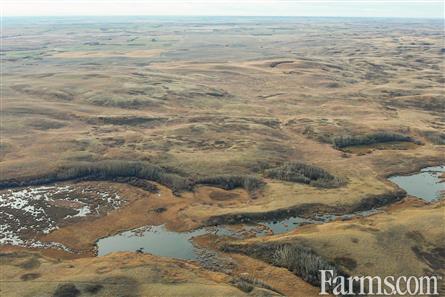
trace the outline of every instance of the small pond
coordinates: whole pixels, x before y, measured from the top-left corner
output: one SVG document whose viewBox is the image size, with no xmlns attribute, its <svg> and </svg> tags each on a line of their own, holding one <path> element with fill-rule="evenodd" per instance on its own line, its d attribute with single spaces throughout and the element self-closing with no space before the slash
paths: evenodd
<svg viewBox="0 0 445 297">
<path fill-rule="evenodd" d="M 317 224 L 339 219 L 348 219 L 357 216 L 367 216 L 378 211 L 372 210 L 349 215 L 338 216 L 332 215 L 328 215 L 320 216 L 312 220 L 299 217 L 292 217 L 281 220 L 259 222 L 254 225 L 245 225 L 240 229 L 235 229 L 227 226 L 204 227 L 188 232 L 176 232 L 167 230 L 164 225 L 144 227 L 124 232 L 98 240 L 97 245 L 97 252 L 98 256 L 102 256 L 112 252 L 124 251 L 137 252 L 147 252 L 155 255 L 190 260 L 198 260 L 203 251 L 194 246 L 191 239 L 196 236 L 207 234 L 213 234 L 221 236 L 229 236 L 239 238 L 243 238 L 250 235 L 259 236 L 264 236 L 268 234 L 278 234 L 291 231 L 304 224 Z"/>
<path fill-rule="evenodd" d="M 409 175 L 405 175 L 393 176 L 388 179 L 393 182 L 406 191 L 410 195 L 423 199 L 430 202 L 431 201 L 439 199 L 445 190 L 445 183 L 441 181 L 441 176 L 445 171 L 445 165 L 438 166 L 423 168 L 417 173 Z"/>
<path fill-rule="evenodd" d="M 98 252 L 98 256 L 106 255 L 111 252 L 122 251 L 134 251 L 148 252 L 155 255 L 193 260 L 197 259 L 198 255 L 198 250 L 193 245 L 190 239 L 195 236 L 201 235 L 206 233 L 206 229 L 200 229 L 190 232 L 176 232 L 168 231 L 164 225 L 139 228 L 123 232 L 119 234 L 101 239 L 97 242 Z"/>
</svg>

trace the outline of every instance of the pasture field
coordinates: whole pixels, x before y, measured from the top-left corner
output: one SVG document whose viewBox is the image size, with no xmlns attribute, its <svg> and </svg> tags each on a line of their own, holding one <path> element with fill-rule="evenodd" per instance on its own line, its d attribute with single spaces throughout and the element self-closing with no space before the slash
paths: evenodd
<svg viewBox="0 0 445 297">
<path fill-rule="evenodd" d="M 444 200 L 426 201 L 409 195 L 386 178 L 392 175 L 413 173 L 425 167 L 445 164 L 445 120 L 443 23 L 439 20 L 350 18 L 160 18 L 153 17 L 73 18 L 5 18 L 3 26 L 0 167 L 1 271 L 0 294 L 7 296 L 126 296 L 318 296 L 318 288 L 305 280 L 304 276 L 268 261 L 259 250 L 285 243 L 304 247 L 350 274 L 445 274 Z M 204 226 L 225 225 L 241 229 L 264 220 L 275 220 L 294 215 L 309 219 L 324 215 L 342 215 L 379 208 L 378 214 L 298 227 L 288 233 L 238 238 L 208 234 L 194 238 L 194 243 L 212 256 L 197 262 L 122 251 L 97 258 L 95 245 L 98 239 L 143 226 L 164 224 L 170 231 L 183 232 Z"/>
</svg>

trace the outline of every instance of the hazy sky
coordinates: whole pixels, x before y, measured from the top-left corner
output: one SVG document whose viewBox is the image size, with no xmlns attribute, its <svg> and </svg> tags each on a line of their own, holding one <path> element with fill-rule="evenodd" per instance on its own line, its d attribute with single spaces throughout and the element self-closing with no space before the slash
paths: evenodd
<svg viewBox="0 0 445 297">
<path fill-rule="evenodd" d="M 181 15 L 185 16 L 190 15 L 197 16 L 201 15 L 222 16 L 350 16 L 361 17 L 365 16 L 390 17 L 444 18 L 444 1 L 432 0 L 395 0 L 391 1 L 385 0 L 326 0 L 322 1 L 314 0 L 212 0 L 205 1 L 197 0 L 74 0 L 1 0 L 2 16 L 11 16 L 50 15 L 55 16 L 78 15 Z"/>
</svg>

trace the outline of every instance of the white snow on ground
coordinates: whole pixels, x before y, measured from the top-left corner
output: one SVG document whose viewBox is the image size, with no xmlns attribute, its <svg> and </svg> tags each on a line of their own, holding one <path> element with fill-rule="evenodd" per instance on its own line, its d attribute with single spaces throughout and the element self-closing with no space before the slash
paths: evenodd
<svg viewBox="0 0 445 297">
<path fill-rule="evenodd" d="M 99 207 L 104 206 L 110 209 L 117 209 L 123 202 L 120 196 L 116 193 L 101 192 L 93 187 L 87 187 L 80 190 L 78 185 L 56 185 L 52 186 L 42 186 L 6 191 L 0 194 L 0 245 L 17 245 L 31 247 L 49 247 L 67 250 L 69 249 L 58 243 L 43 243 L 33 239 L 28 239 L 30 234 L 46 234 L 58 228 L 58 222 L 65 220 L 99 214 Z M 78 212 L 73 215 L 67 215 L 61 219 L 53 216 L 59 211 L 65 211 L 69 208 Z M 58 206 L 57 202 L 63 201 L 72 202 L 72 206 Z M 96 207 L 91 206 L 92 202 Z"/>
<path fill-rule="evenodd" d="M 32 242 L 25 244 L 24 245 L 24 246 L 32 248 L 50 248 L 63 250 L 67 252 L 73 253 L 73 251 L 62 244 L 61 243 L 53 242 L 49 242 L 43 243 L 39 241 L 32 241 Z"/>
<path fill-rule="evenodd" d="M 76 209 L 78 210 L 78 213 L 74 215 L 70 215 L 66 216 L 66 218 L 75 217 L 83 217 L 89 215 L 87 214 L 91 214 L 91 211 L 88 205 L 85 205 L 80 208 Z"/>
<path fill-rule="evenodd" d="M 3 225 L 0 225 L 1 238 L 0 239 L 0 244 L 5 245 L 7 244 L 12 245 L 23 245 L 24 243 L 24 241 L 22 240 L 13 232 L 9 230 L 7 230 L 7 226 L 2 224 Z"/>
</svg>

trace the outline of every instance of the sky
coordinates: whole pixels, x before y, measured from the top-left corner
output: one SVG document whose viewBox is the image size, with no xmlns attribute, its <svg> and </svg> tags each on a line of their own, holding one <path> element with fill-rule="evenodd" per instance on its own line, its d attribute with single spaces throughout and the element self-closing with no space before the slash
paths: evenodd
<svg viewBox="0 0 445 297">
<path fill-rule="evenodd" d="M 90 16 L 94 15 L 101 16 L 149 15 L 164 16 L 270 16 L 316 16 L 365 17 L 398 17 L 421 18 L 444 18 L 444 1 L 434 0 L 372 0 L 243 0 L 111 0 L 0 0 L 0 5 L 2 16 Z"/>
</svg>

